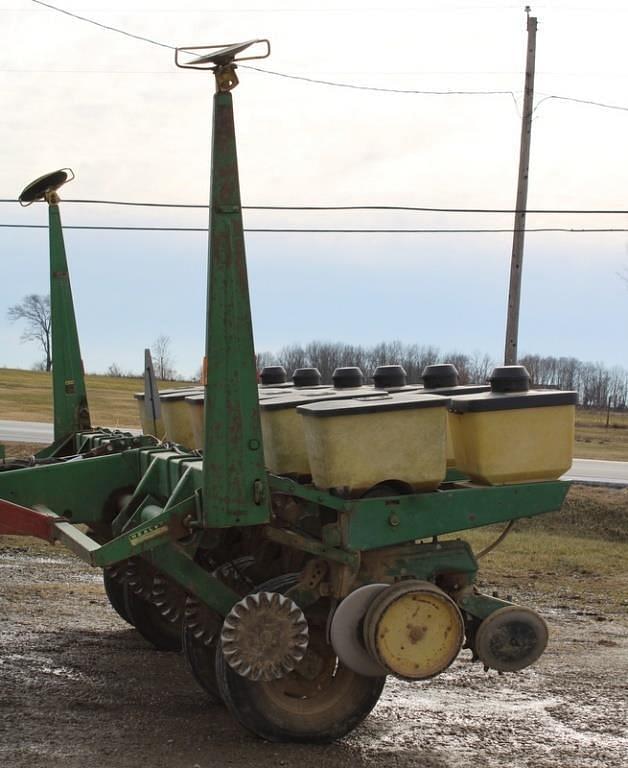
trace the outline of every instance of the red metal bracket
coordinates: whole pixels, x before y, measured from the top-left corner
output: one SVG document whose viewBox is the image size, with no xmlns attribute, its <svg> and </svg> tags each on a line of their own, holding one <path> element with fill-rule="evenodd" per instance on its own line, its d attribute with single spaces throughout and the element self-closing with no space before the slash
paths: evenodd
<svg viewBox="0 0 628 768">
<path fill-rule="evenodd" d="M 6 500 L 0 499 L 0 535 L 21 535 L 37 537 L 49 542 L 55 542 L 55 533 L 54 524 L 61 518 L 22 506 Z"/>
</svg>

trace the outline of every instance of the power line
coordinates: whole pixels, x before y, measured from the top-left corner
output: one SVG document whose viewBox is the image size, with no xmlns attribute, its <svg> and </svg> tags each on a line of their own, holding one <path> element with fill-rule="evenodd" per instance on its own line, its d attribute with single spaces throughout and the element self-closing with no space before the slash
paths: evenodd
<svg viewBox="0 0 628 768">
<path fill-rule="evenodd" d="M 301 81 L 333 87 L 365 91 L 382 92 L 402 94 L 427 95 L 468 95 L 472 96 L 481 95 L 507 95 L 512 97 L 516 104 L 516 98 L 514 92 L 510 90 L 435 90 L 401 89 L 370 86 L 338 82 L 279 72 L 250 65 L 239 65 L 243 68 L 288 79 Z"/>
<path fill-rule="evenodd" d="M 506 90 L 485 91 L 463 90 L 439 91 L 404 89 L 396 89 L 380 87 L 363 86 L 345 83 L 340 83 L 273 71 L 249 65 L 240 65 L 241 67 L 263 73 L 292 80 L 296 80 L 336 87 L 379 92 L 385 92 L 401 94 L 428 95 L 510 95 L 517 105 L 514 92 Z M 32 0 L 32 2 L 81 21 L 95 25 L 102 29 L 165 48 L 171 50 L 176 50 L 176 46 L 160 42 L 147 37 L 128 32 L 120 28 L 107 25 L 45 2 L 41 0 Z"/>
<path fill-rule="evenodd" d="M 491 96 L 496 95 L 506 95 L 512 98 L 518 110 L 518 106 L 515 93 L 510 90 L 443 90 L 401 89 L 360 85 L 326 80 L 280 72 L 250 65 L 243 65 L 239 67 L 278 77 L 332 87 L 364 91 L 387 93 L 415 95 Z M 147 43 L 171 50 L 176 50 L 176 46 L 165 43 L 112 26 L 97 21 L 45 2 L 41 0 L 32 0 L 32 2 L 80 21 L 94 25 L 102 29 L 120 34 Z M 546 97 L 542 102 L 550 98 L 596 106 L 602 108 L 624 111 L 628 111 L 628 107 L 556 95 Z M 539 109 L 540 101 L 534 110 Z"/>
<path fill-rule="evenodd" d="M 227 6 L 207 8 L 139 8 L 118 9 L 106 8 L 89 8 L 92 12 L 135 14 L 167 14 L 171 13 L 182 14 L 231 14 L 254 13 L 262 14 L 271 13 L 334 13 L 338 14 L 353 13 L 377 13 L 381 12 L 390 13 L 431 13 L 437 11 L 454 12 L 484 10 L 498 11 L 506 9 L 511 10 L 519 8 L 519 5 L 484 5 L 443 5 L 417 8 L 405 6 L 357 6 L 323 7 L 319 6 L 291 7 L 244 7 L 236 8 Z M 1 11 L 22 12 L 29 12 L 28 9 L 1 7 Z"/>
<path fill-rule="evenodd" d="M 357 234 L 464 234 L 487 233 L 507 233 L 511 234 L 516 231 L 523 231 L 510 228 L 489 229 L 481 228 L 459 229 L 405 229 L 363 228 L 359 229 L 345 228 L 244 228 L 244 232 L 253 233 L 292 233 Z M 63 229 L 70 230 L 127 231 L 189 232 L 198 232 L 207 233 L 209 228 L 191 227 L 122 226 L 102 225 L 66 225 Z M 526 233 L 550 233 L 554 232 L 563 233 L 601 233 L 628 232 L 628 228 L 568 228 L 548 227 L 546 228 L 530 228 L 525 230 Z M 48 225 L 16 224 L 0 223 L 0 228 L 31 229 L 48 229 Z"/>
<path fill-rule="evenodd" d="M 594 106 L 612 110 L 624 111 L 628 112 L 628 106 L 604 103 L 591 100 L 582 99 L 573 97 L 569 97 L 557 95 L 548 95 L 539 100 L 533 110 L 533 115 L 543 103 L 552 100 L 556 100 L 581 104 Z"/>
<path fill-rule="evenodd" d="M 115 32 L 126 36 L 135 39 L 168 49 L 175 50 L 175 47 L 143 36 L 128 32 L 119 28 L 104 24 L 53 5 L 47 3 L 40 0 L 32 0 L 32 2 L 81 21 L 95 25 L 105 30 Z"/>
<path fill-rule="evenodd" d="M 518 213 L 517 209 L 507 208 L 473 208 L 437 207 L 398 205 L 303 205 L 299 206 L 279 205 L 243 205 L 242 210 L 267 211 L 287 211 L 310 212 L 337 211 L 382 211 L 419 212 L 479 214 L 511 214 Z M 93 199 L 63 199 L 63 204 L 90 204 L 119 206 L 209 210 L 209 204 L 193 204 Z M 525 212 L 529 214 L 590 215 L 628 215 L 628 209 L 529 209 Z M 0 203 L 19 203 L 18 198 L 0 198 Z"/>
</svg>

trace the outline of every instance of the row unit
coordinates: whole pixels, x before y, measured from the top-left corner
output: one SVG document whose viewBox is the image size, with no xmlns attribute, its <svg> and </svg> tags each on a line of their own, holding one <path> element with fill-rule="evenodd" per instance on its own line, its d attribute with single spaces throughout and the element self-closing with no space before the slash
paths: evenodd
<svg viewBox="0 0 628 768">
<path fill-rule="evenodd" d="M 434 490 L 444 481 L 448 469 L 453 467 L 476 483 L 494 485 L 557 479 L 571 467 L 573 455 L 576 392 L 530 389 L 530 376 L 523 366 L 505 366 L 494 369 L 489 385 L 461 386 L 453 383 L 451 366 L 434 366 L 434 379 L 425 376 L 425 386 L 401 384 L 397 378 L 391 386 L 369 387 L 363 385 L 326 387 L 318 385 L 297 387 L 261 385 L 259 390 L 260 410 L 266 464 L 269 472 L 311 480 L 320 489 L 334 489 L 343 495 L 358 496 L 370 491 L 395 493 L 402 487 L 416 491 Z M 190 447 L 202 448 L 204 391 L 199 388 L 159 394 L 167 437 Z M 360 369 L 341 369 L 344 385 Z"/>
</svg>

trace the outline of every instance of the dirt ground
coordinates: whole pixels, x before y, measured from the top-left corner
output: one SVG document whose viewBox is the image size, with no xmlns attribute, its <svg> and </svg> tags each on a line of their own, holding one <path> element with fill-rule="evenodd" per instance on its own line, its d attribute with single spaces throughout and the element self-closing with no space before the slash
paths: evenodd
<svg viewBox="0 0 628 768">
<path fill-rule="evenodd" d="M 430 682 L 409 685 L 390 678 L 380 702 L 366 722 L 343 741 L 323 747 L 268 744 L 242 731 L 222 707 L 208 703 L 188 672 L 181 656 L 156 652 L 110 609 L 102 588 L 100 571 L 92 570 L 60 548 L 50 549 L 10 542 L 0 553 L 0 765 L 10 768 L 138 768 L 176 768 L 313 766 L 406 766 L 414 768 L 625 768 L 628 754 L 628 641 L 626 609 L 607 609 L 599 600 L 588 601 L 584 583 L 579 594 L 549 598 L 539 592 L 515 593 L 514 599 L 540 609 L 550 624 L 551 636 L 548 651 L 535 666 L 516 675 L 485 674 L 466 651 L 447 672 Z"/>
</svg>

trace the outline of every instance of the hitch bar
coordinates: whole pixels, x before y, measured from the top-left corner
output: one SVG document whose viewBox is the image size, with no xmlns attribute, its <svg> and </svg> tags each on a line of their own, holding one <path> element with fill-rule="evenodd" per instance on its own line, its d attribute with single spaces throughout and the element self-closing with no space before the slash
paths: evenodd
<svg viewBox="0 0 628 768">
<path fill-rule="evenodd" d="M 55 541 L 57 537 L 55 529 L 55 523 L 65 519 L 45 512 L 22 506 L 6 500 L 0 499 L 0 535 L 9 535 L 32 536 L 42 539 L 51 543 Z"/>
<path fill-rule="evenodd" d="M 6 500 L 0 499 L 0 535 L 18 535 L 33 536 L 51 543 L 62 541 L 82 559 L 91 564 L 91 556 L 94 551 L 100 548 L 99 544 L 80 531 L 68 520 L 43 507 L 34 509 L 22 506 Z"/>
</svg>

